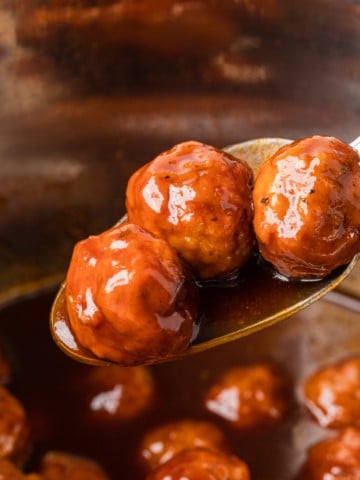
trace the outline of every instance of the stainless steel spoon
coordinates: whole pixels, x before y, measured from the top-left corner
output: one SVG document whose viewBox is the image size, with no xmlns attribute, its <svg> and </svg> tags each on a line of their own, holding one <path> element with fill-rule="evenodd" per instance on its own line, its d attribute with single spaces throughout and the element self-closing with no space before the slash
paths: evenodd
<svg viewBox="0 0 360 480">
<path fill-rule="evenodd" d="M 201 295 L 203 314 L 199 332 L 193 344 L 181 354 L 159 359 L 159 363 L 170 361 L 200 352 L 205 350 L 250 334 L 276 323 L 300 311 L 330 292 L 346 278 L 359 260 L 360 253 L 347 265 L 339 268 L 326 278 L 316 281 L 284 281 L 258 259 L 253 260 L 234 283 L 225 285 L 211 283 L 201 289 Z M 54 301 L 50 316 L 50 326 L 52 335 L 57 345 L 70 357 L 80 362 L 92 365 L 105 366 L 112 363 L 96 357 L 89 351 L 78 344 L 70 328 L 66 307 L 63 283 Z M 245 159 L 252 167 L 256 175 L 262 162 L 281 147 L 291 142 L 291 140 L 280 138 L 262 138 L 229 146 L 224 149 L 236 157 Z M 360 136 L 350 144 L 360 152 Z M 329 299 L 338 302 L 337 296 Z"/>
</svg>

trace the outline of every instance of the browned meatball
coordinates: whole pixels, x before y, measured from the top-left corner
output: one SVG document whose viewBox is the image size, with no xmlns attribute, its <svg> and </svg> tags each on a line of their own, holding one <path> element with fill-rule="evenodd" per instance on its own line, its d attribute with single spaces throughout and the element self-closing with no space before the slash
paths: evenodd
<svg viewBox="0 0 360 480">
<path fill-rule="evenodd" d="M 325 440 L 315 445 L 309 449 L 307 460 L 303 469 L 301 477 L 305 480 L 360 480 L 360 430 L 353 428 L 347 428 L 336 437 Z"/>
<path fill-rule="evenodd" d="M 109 367 L 90 368 L 85 378 L 79 381 L 79 387 L 81 394 L 85 394 L 86 402 L 92 417 L 98 418 L 100 420 L 108 420 L 112 423 L 117 420 L 122 421 L 133 419 L 148 409 L 154 400 L 154 384 L 152 376 L 149 370 L 145 367 L 127 367 L 111 366 Z"/>
<path fill-rule="evenodd" d="M 36 474 L 25 474 L 15 467 L 10 461 L 4 460 L 0 460 L 0 480 L 44 480 L 40 475 Z"/>
<path fill-rule="evenodd" d="M 244 265 L 252 252 L 253 244 L 251 192 L 253 180 L 252 171 L 246 163 L 214 147 L 193 141 L 189 141 L 177 145 L 160 155 L 133 174 L 129 181 L 126 194 L 126 203 L 129 220 L 140 225 L 168 241 L 202 278 L 221 277 Z"/>
<path fill-rule="evenodd" d="M 304 385 L 305 401 L 308 409 L 322 427 L 339 428 L 350 426 L 355 426 L 360 427 L 360 357 L 345 360 L 334 365 L 323 368 L 316 372 L 308 378 Z"/>
<path fill-rule="evenodd" d="M 181 451 L 189 448 L 202 447 L 219 450 L 227 450 L 224 434 L 216 426 L 209 422 L 189 420 L 182 420 L 169 423 L 153 429 L 144 435 L 140 448 L 140 455 L 142 462 L 149 470 L 153 469 L 166 462 L 172 458 Z"/>
<path fill-rule="evenodd" d="M 89 459 L 82 457 L 61 452 L 48 452 L 42 460 L 40 471 L 45 480 L 110 480 L 100 465 Z"/>
<path fill-rule="evenodd" d="M 250 478 L 248 467 L 245 463 L 236 457 L 228 455 L 218 451 L 211 450 L 204 448 L 196 448 L 184 450 L 167 462 L 160 466 L 149 474 L 146 478 L 146 480 L 218 480 L 249 480 Z"/>
<path fill-rule="evenodd" d="M 6 388 L 0 386 L 0 459 L 9 459 L 15 462 L 22 461 L 27 451 L 29 434 L 28 421 L 24 409 L 17 399 L 8 392 Z"/>
<path fill-rule="evenodd" d="M 273 365 L 262 364 L 235 367 L 225 372 L 220 378 L 207 392 L 205 398 L 205 405 L 208 410 L 228 421 L 237 428 L 242 429 L 258 428 L 271 425 L 283 418 L 288 408 L 288 382 L 284 375 Z"/>
<path fill-rule="evenodd" d="M 348 145 L 333 137 L 314 136 L 302 139 L 282 148 L 264 163 L 256 180 L 253 196 L 254 200 L 254 227 L 261 254 L 283 275 L 296 278 L 320 278 L 327 275 L 338 266 L 348 263 L 360 249 L 360 159 L 358 153 Z"/>
<path fill-rule="evenodd" d="M 185 270 L 174 250 L 162 239 L 157 238 L 136 225 L 124 224 L 82 241 L 76 244 L 66 280 L 66 298 L 71 327 L 79 344 L 91 350 L 96 356 L 126 365 L 153 362 L 172 354 L 184 351 L 188 346 L 192 335 L 197 309 L 197 293 L 195 283 Z"/>
</svg>

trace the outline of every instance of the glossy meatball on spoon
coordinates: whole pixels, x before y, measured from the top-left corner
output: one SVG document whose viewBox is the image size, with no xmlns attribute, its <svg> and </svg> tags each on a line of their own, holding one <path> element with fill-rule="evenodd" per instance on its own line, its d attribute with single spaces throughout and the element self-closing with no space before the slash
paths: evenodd
<svg viewBox="0 0 360 480">
<path fill-rule="evenodd" d="M 288 317 L 301 310 L 320 298 L 337 286 L 351 271 L 358 259 L 358 254 L 348 265 L 339 267 L 326 277 L 315 282 L 299 282 L 283 281 L 264 263 L 254 258 L 241 273 L 236 286 L 229 288 L 215 288 L 210 287 L 201 289 L 202 305 L 204 313 L 199 334 L 191 346 L 184 351 L 175 354 L 143 361 L 142 363 L 155 363 L 172 360 L 193 354 L 252 333 Z M 67 354 L 76 360 L 93 365 L 105 365 L 111 363 L 95 356 L 89 351 L 78 344 L 70 328 L 64 292 L 64 286 L 62 286 L 55 300 L 51 314 L 51 331 L 57 345 Z M 227 147 L 226 151 L 248 162 L 256 174 L 262 162 L 292 141 L 285 139 L 273 139 L 269 138 L 250 141 Z M 351 143 L 353 148 L 359 150 L 360 138 Z"/>
</svg>

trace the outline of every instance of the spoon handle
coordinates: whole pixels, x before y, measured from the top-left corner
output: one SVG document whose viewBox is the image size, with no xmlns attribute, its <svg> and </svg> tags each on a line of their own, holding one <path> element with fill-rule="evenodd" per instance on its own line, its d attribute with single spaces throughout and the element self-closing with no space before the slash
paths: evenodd
<svg viewBox="0 0 360 480">
<path fill-rule="evenodd" d="M 350 143 L 350 146 L 356 150 L 357 150 L 360 155 L 360 136 L 359 136 Z"/>
<path fill-rule="evenodd" d="M 324 300 L 331 303 L 345 308 L 356 313 L 360 313 L 360 299 L 356 297 L 340 291 L 337 289 L 328 293 L 324 298 Z"/>
</svg>

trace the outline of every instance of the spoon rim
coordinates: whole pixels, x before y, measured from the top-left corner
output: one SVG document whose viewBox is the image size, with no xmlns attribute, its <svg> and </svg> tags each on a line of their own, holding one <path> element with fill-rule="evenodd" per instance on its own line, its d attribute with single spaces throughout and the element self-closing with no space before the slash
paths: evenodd
<svg viewBox="0 0 360 480">
<path fill-rule="evenodd" d="M 196 343 L 191 344 L 185 351 L 172 355 L 168 355 L 155 361 L 141 362 L 142 365 L 158 364 L 181 359 L 204 351 L 239 339 L 271 326 L 281 321 L 294 315 L 322 298 L 328 293 L 338 286 L 350 273 L 360 259 L 360 254 L 356 254 L 348 265 L 347 264 L 343 271 L 324 286 L 311 295 L 279 311 L 253 323 L 243 326 L 231 332 Z M 74 339 L 74 335 L 71 328 L 67 311 L 66 318 L 57 319 L 57 315 L 61 309 L 58 304 L 65 302 L 65 280 L 60 286 L 52 305 L 50 315 L 50 328 L 52 337 L 57 346 L 67 355 L 78 362 L 95 366 L 103 366 L 118 365 L 116 362 L 98 357 L 86 348 L 81 346 L 81 350 L 71 349 L 57 333 L 57 323 Z M 78 344 L 75 348 L 79 348 Z"/>
<path fill-rule="evenodd" d="M 249 335 L 275 324 L 301 311 L 323 297 L 338 286 L 350 273 L 360 259 L 360 253 L 357 253 L 349 263 L 339 268 L 343 268 L 343 270 L 318 290 L 308 296 L 297 301 L 289 306 L 284 308 L 261 319 L 246 325 L 241 326 L 235 330 L 212 338 L 193 343 L 183 352 L 172 355 L 168 355 L 164 358 L 142 362 L 143 365 L 163 363 L 180 359 L 213 348 Z M 63 352 L 76 361 L 87 364 L 97 366 L 107 366 L 117 364 L 115 362 L 97 357 L 90 351 L 76 343 L 75 337 L 70 325 L 69 318 L 66 308 L 65 287 L 65 280 L 60 286 L 51 308 L 50 317 L 50 328 L 52 337 L 57 345 Z M 223 148 L 223 150 L 235 156 L 240 149 L 245 149 L 249 147 L 258 148 L 262 146 L 274 144 L 277 147 L 275 151 L 283 146 L 292 142 L 293 140 L 282 137 L 263 137 L 232 144 Z M 71 349 L 56 332 L 57 331 L 56 324 L 61 323 L 60 328 L 67 329 L 67 334 L 70 341 L 74 342 L 76 348 L 81 350 Z M 66 318 L 57 319 L 60 310 L 59 306 L 61 302 L 65 303 L 64 308 Z M 115 224 L 118 225 L 126 218 L 126 214 Z M 360 136 L 350 144 L 356 148 L 354 144 L 359 140 Z M 318 280 L 325 280 L 326 278 Z"/>
</svg>

